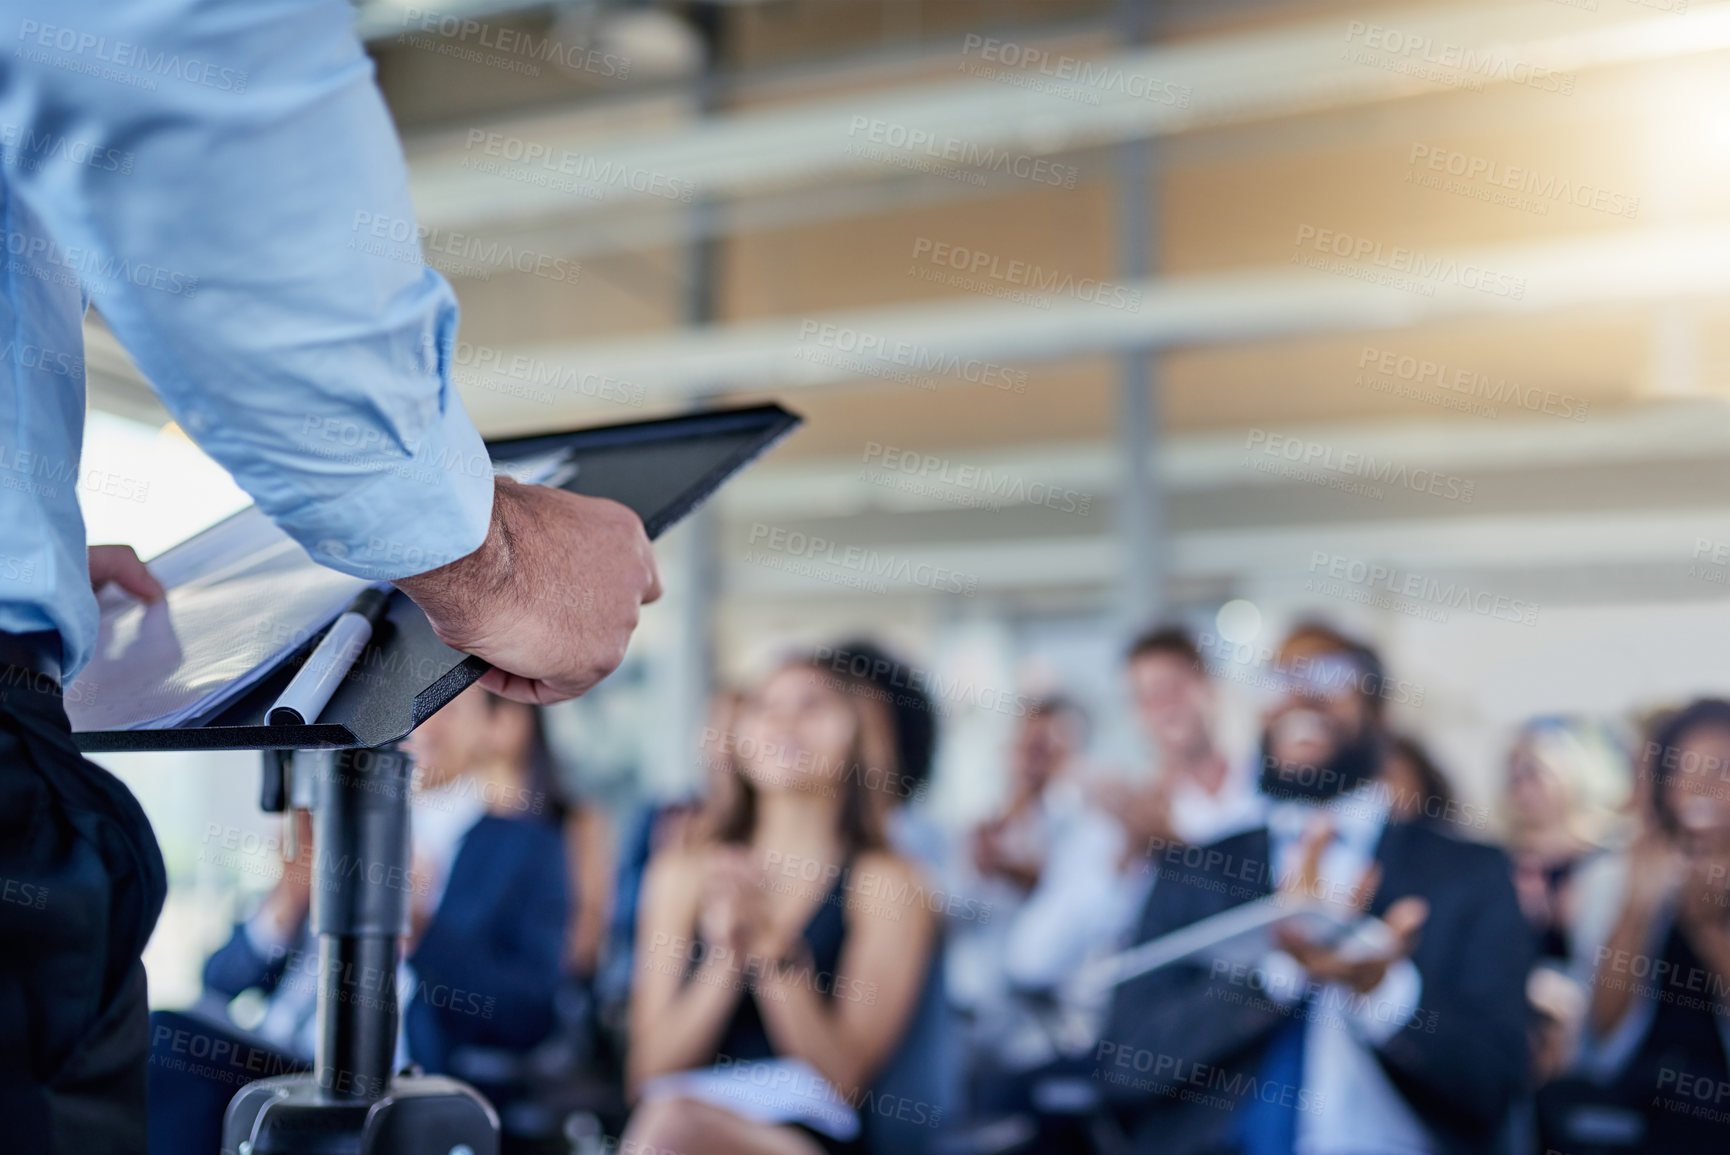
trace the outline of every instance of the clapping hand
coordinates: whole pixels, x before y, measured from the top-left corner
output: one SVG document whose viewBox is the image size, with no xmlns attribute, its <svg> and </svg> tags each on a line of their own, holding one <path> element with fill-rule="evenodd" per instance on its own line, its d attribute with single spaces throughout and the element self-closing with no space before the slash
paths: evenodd
<svg viewBox="0 0 1730 1155">
<path fill-rule="evenodd" d="M 1429 912 L 1426 900 L 1412 895 L 1392 903 L 1380 922 L 1386 933 L 1372 934 L 1366 950 L 1365 936 L 1353 935 L 1333 946 L 1311 941 L 1290 924 L 1277 926 L 1274 933 L 1278 945 L 1320 983 L 1340 983 L 1363 995 L 1380 984 L 1390 966 L 1410 955 Z M 1350 918 L 1366 913 L 1381 881 L 1381 865 L 1372 862 L 1351 888 L 1341 891 L 1320 876 L 1320 862 L 1332 835 L 1327 825 L 1318 825 L 1307 833 L 1300 847 L 1300 867 L 1281 882 L 1279 896 L 1295 905 L 1322 908 Z"/>
<path fill-rule="evenodd" d="M 704 885 L 699 914 L 698 931 L 706 947 L 713 951 L 742 959 L 761 933 L 765 922 L 765 901 L 760 870 L 755 867 L 744 849 L 726 846 L 716 852 Z"/>
</svg>

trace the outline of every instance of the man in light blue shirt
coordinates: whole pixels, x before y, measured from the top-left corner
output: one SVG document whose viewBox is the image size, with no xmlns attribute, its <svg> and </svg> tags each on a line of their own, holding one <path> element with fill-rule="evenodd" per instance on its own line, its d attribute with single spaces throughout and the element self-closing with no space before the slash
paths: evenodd
<svg viewBox="0 0 1730 1155">
<path fill-rule="evenodd" d="M 91 576 L 149 592 L 133 560 L 109 553 L 92 575 L 76 496 L 84 405 L 81 317 L 92 300 L 182 427 L 317 561 L 344 572 L 393 581 L 423 608 L 444 641 L 493 663 L 486 685 L 518 700 L 548 702 L 580 694 L 619 663 L 641 605 L 660 594 L 654 561 L 639 521 L 620 505 L 493 479 L 483 445 L 450 382 L 457 313 L 450 287 L 434 270 L 365 245 L 363 221 L 414 221 L 401 150 L 344 0 L 8 0 L 0 9 L 0 571 L 0 875 L 41 889 L 43 905 L 0 905 L 0 1101 L 22 1149 L 141 1150 L 144 1035 L 141 951 L 162 902 L 163 864 L 136 801 L 112 778 L 76 755 L 57 691 L 91 656 L 96 622 Z"/>
</svg>

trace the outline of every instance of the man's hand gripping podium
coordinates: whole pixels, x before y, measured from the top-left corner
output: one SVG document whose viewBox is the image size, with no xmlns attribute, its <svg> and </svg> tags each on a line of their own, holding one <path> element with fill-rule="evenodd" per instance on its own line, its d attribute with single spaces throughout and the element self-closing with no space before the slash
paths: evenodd
<svg viewBox="0 0 1730 1155">
<path fill-rule="evenodd" d="M 437 569 L 396 580 L 394 584 L 421 607 L 442 642 L 493 664 L 480 683 L 489 690 L 523 703 L 546 704 L 580 696 L 614 670 L 622 661 L 641 606 L 659 599 L 662 589 L 651 546 L 639 517 L 620 503 L 498 477 L 488 537 L 477 551 Z"/>
</svg>

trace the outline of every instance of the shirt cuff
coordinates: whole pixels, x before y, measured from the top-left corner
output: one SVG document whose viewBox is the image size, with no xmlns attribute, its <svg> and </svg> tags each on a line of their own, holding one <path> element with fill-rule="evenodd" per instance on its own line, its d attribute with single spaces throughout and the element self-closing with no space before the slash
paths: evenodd
<svg viewBox="0 0 1730 1155">
<path fill-rule="evenodd" d="M 248 945 L 261 960 L 273 961 L 286 953 L 289 943 L 289 936 L 278 929 L 273 918 L 262 912 L 255 915 L 242 924 L 242 933 Z"/>
<path fill-rule="evenodd" d="M 1299 1003 L 1309 993 L 1311 982 L 1308 972 L 1287 952 L 1275 950 L 1264 955 L 1259 964 L 1263 985 L 1263 992 L 1268 999 L 1280 1006 L 1289 1007 Z"/>
<path fill-rule="evenodd" d="M 495 477 L 489 453 L 461 404 L 453 396 L 439 420 L 415 443 L 413 455 L 376 474 L 360 487 L 334 499 L 295 509 L 275 519 L 320 564 L 344 573 L 380 582 L 427 572 L 467 556 L 482 545 L 491 526 Z"/>
<path fill-rule="evenodd" d="M 1379 1047 L 1410 1022 L 1418 1010 L 1422 994 L 1422 977 L 1414 963 L 1408 958 L 1402 958 L 1388 967 L 1381 982 L 1367 994 L 1347 1000 L 1343 1009 L 1343 1016 L 1357 1035 L 1370 1045 Z"/>
</svg>

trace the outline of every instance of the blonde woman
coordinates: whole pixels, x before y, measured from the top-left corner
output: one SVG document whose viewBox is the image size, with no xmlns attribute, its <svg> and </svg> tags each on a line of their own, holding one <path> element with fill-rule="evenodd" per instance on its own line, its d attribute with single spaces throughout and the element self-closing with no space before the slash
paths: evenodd
<svg viewBox="0 0 1730 1155">
<path fill-rule="evenodd" d="M 1508 823 L 1507 846 L 1521 907 L 1539 940 L 1539 959 L 1575 972 L 1591 963 L 1577 954 L 1580 923 L 1589 906 L 1582 898 L 1596 893 L 1591 879 L 1602 872 L 1606 849 L 1620 849 L 1632 778 L 1629 753 L 1611 726 L 1586 719 L 1549 717 L 1532 719 L 1522 727 L 1509 753 L 1503 809 Z"/>
</svg>

